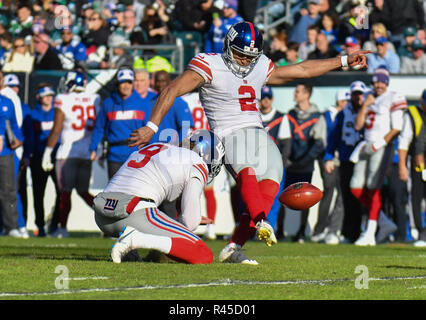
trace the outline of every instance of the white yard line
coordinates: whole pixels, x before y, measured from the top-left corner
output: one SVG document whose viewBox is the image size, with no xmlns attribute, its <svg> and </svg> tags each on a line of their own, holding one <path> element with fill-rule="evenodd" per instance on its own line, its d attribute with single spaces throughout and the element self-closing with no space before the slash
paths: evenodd
<svg viewBox="0 0 426 320">
<path fill-rule="evenodd" d="M 197 283 L 187 284 L 147 286 L 126 287 L 106 288 L 93 288 L 69 290 L 61 290 L 42 292 L 24 292 L 20 293 L 14 292 L 0 292 L 0 297 L 39 296 L 55 295 L 76 294 L 85 293 L 102 292 L 152 290 L 175 289 L 182 289 L 198 287 L 230 286 L 238 285 L 242 285 L 246 286 L 251 285 L 326 285 L 327 283 L 356 281 L 353 279 L 333 279 L 311 280 L 299 280 L 277 281 L 249 281 L 226 279 L 225 280 L 207 283 Z M 369 281 L 383 281 L 406 280 L 415 280 L 426 279 L 426 275 L 424 276 L 399 277 L 369 278 Z M 86 279 L 103 278 L 107 278 L 105 277 L 96 277 L 92 278 L 88 278 Z M 424 286 L 412 287 L 410 288 L 423 288 Z M 82 278 L 70 278 L 73 279 L 84 279 Z"/>
</svg>

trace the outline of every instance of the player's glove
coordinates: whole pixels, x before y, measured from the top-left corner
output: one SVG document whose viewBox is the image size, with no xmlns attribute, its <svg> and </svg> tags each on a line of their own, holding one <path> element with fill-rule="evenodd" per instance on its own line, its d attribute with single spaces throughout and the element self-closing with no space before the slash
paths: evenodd
<svg viewBox="0 0 426 320">
<path fill-rule="evenodd" d="M 47 172 L 52 170 L 54 166 L 51 159 L 51 155 L 53 150 L 54 149 L 50 147 L 46 147 L 42 158 L 42 169 Z"/>
</svg>

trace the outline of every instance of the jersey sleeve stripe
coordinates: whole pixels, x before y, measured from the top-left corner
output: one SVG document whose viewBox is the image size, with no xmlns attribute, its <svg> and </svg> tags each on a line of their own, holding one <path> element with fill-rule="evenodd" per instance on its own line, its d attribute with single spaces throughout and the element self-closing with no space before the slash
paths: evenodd
<svg viewBox="0 0 426 320">
<path fill-rule="evenodd" d="M 408 107 L 407 103 L 405 102 L 399 102 L 401 103 L 394 104 L 391 108 L 391 112 L 398 110 L 405 109 Z"/>
<path fill-rule="evenodd" d="M 269 78 L 271 76 L 272 72 L 273 71 L 275 66 L 274 65 L 273 61 L 270 61 L 269 67 L 268 70 L 267 78 Z"/>
<path fill-rule="evenodd" d="M 194 59 L 189 63 L 188 68 L 193 70 L 197 72 L 200 70 L 206 75 L 210 82 L 213 78 L 210 68 L 204 64 Z"/>
<path fill-rule="evenodd" d="M 205 176 L 207 182 L 208 178 L 208 171 L 205 167 L 204 165 L 200 164 L 196 165 L 201 169 Z"/>
<path fill-rule="evenodd" d="M 206 182 L 206 177 L 204 173 L 198 166 L 194 165 L 195 168 L 199 171 L 203 178 L 204 184 L 206 184 L 207 180 Z"/>
</svg>

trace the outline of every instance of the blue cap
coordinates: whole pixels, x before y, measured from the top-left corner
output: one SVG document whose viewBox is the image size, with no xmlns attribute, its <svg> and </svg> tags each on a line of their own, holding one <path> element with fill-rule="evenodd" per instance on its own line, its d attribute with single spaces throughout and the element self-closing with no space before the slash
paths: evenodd
<svg viewBox="0 0 426 320">
<path fill-rule="evenodd" d="M 378 68 L 374 70 L 374 72 L 372 80 L 373 84 L 375 82 L 382 82 L 386 84 L 387 85 L 389 85 L 390 76 L 388 70 L 384 68 Z"/>
<path fill-rule="evenodd" d="M 267 86 L 264 86 L 261 91 L 261 100 L 267 97 L 270 99 L 273 98 L 273 93 L 271 87 Z"/>
<path fill-rule="evenodd" d="M 127 81 L 133 82 L 134 80 L 134 72 L 130 69 L 121 69 L 123 70 L 119 70 L 119 71 L 117 74 L 117 79 L 119 83 L 121 83 Z"/>
<path fill-rule="evenodd" d="M 388 42 L 388 39 L 386 37 L 382 36 L 378 38 L 375 40 L 376 45 L 379 44 L 383 44 Z"/>
<path fill-rule="evenodd" d="M 42 97 L 43 97 L 51 95 L 51 96 L 55 95 L 55 92 L 53 88 L 49 86 L 46 86 L 41 88 L 37 91 L 38 96 L 39 94 L 41 98 Z"/>
</svg>

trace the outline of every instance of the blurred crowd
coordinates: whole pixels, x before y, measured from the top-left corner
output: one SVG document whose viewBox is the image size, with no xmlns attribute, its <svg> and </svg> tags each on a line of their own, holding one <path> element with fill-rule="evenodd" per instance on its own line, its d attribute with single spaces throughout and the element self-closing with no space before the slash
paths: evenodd
<svg viewBox="0 0 426 320">
<path fill-rule="evenodd" d="M 289 0 L 291 6 L 290 19 L 282 21 L 282 17 L 287 16 L 285 1 L 271 6 L 271 0 L 118 0 L 114 1 L 94 0 L 27 0 L 13 1 L 3 0 L 0 10 L 0 64 L 4 72 L 30 72 L 34 70 L 70 70 L 77 67 L 96 69 L 118 68 L 122 65 L 147 66 L 149 58 L 163 58 L 157 69 L 173 71 L 167 57 L 155 45 L 176 43 L 176 38 L 191 39 L 197 42 L 198 48 L 204 52 L 222 52 L 223 40 L 228 29 L 233 23 L 243 20 L 254 22 L 265 34 L 265 53 L 279 65 L 293 64 L 306 59 L 318 59 L 336 56 L 362 49 L 375 51 L 369 57 L 370 71 L 384 64 L 391 73 L 420 74 L 426 73 L 425 0 Z M 267 8 L 267 22 L 256 10 L 263 7 Z M 135 49 L 138 45 L 149 45 L 155 48 Z"/>
</svg>

